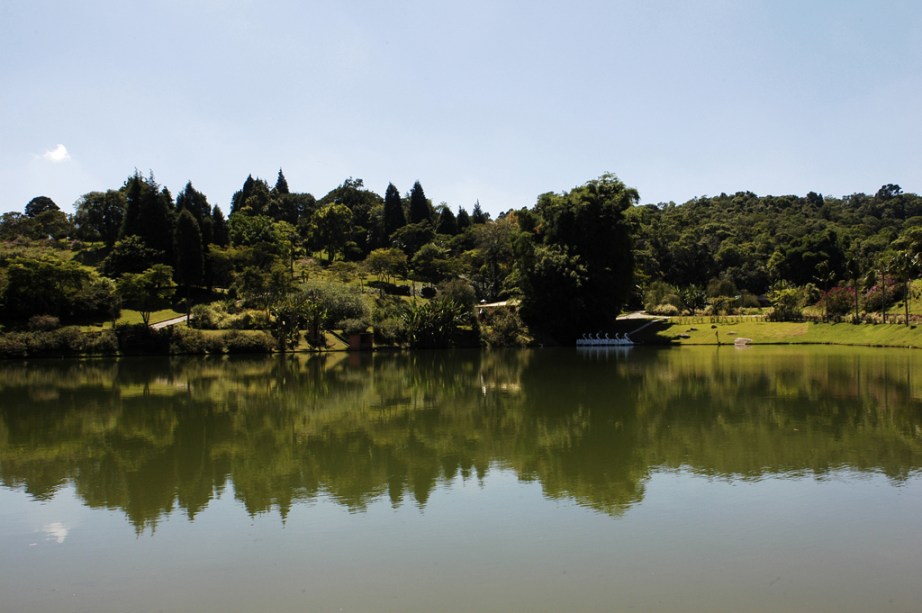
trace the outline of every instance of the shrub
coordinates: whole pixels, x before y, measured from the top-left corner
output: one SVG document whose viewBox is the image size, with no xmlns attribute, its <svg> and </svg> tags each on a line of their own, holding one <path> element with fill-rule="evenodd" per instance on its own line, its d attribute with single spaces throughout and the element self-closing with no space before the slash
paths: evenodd
<svg viewBox="0 0 922 613">
<path fill-rule="evenodd" d="M 825 293 L 818 306 L 825 307 L 826 314 L 831 317 L 840 317 L 854 313 L 857 293 L 854 287 L 834 287 Z"/>
<path fill-rule="evenodd" d="M 170 330 L 155 330 L 144 324 L 135 324 L 133 325 L 121 325 L 116 328 L 115 332 L 121 352 L 131 354 L 165 354 L 169 352 L 170 344 Z"/>
<path fill-rule="evenodd" d="M 651 314 L 665 316 L 677 316 L 680 312 L 679 308 L 672 304 L 667 303 L 665 304 L 660 304 L 656 305 L 651 308 L 647 308 L 646 311 Z"/>
<path fill-rule="evenodd" d="M 207 349 L 205 338 L 201 331 L 188 328 L 184 326 L 175 326 L 171 328 L 169 351 L 172 354 L 202 354 L 206 353 Z"/>
<path fill-rule="evenodd" d="M 60 320 L 58 317 L 51 315 L 44 314 L 42 315 L 35 315 L 29 318 L 28 324 L 28 328 L 33 331 L 46 331 L 53 330 L 60 327 Z"/>
<path fill-rule="evenodd" d="M 496 310 L 492 315 L 489 326 L 482 327 L 482 340 L 488 347 L 504 347 L 521 346 L 526 344 L 526 328 L 516 312 L 502 308 Z"/>
<path fill-rule="evenodd" d="M 675 308 L 677 312 L 684 306 L 678 289 L 662 281 L 655 281 L 648 286 L 644 293 L 644 309 L 648 312 L 653 313 L 658 306 L 665 305 L 671 305 Z"/>
<path fill-rule="evenodd" d="M 271 353 L 276 341 L 268 333 L 259 331 L 249 331 L 231 330 L 224 335 L 224 343 L 228 353 Z"/>
<path fill-rule="evenodd" d="M 211 355 L 220 355 L 224 353 L 226 349 L 225 336 L 224 334 L 209 334 L 204 336 L 204 342 L 207 353 Z"/>
<path fill-rule="evenodd" d="M 439 293 L 443 299 L 451 300 L 466 307 L 473 307 L 477 300 L 475 291 L 473 287 L 468 281 L 461 279 L 452 279 L 447 281 L 444 281 L 437 286 Z"/>
<path fill-rule="evenodd" d="M 200 329 L 217 330 L 222 328 L 228 318 L 227 312 L 223 305 L 217 304 L 199 304 L 192 307 L 189 319 L 189 325 L 191 328 Z"/>
<path fill-rule="evenodd" d="M 24 333 L 18 333 L 15 332 L 11 333 L 0 334 L 0 356 L 7 358 L 12 358 L 25 357 L 27 354 L 27 345 Z"/>
<path fill-rule="evenodd" d="M 338 323 L 336 327 L 342 330 L 346 335 L 366 332 L 368 327 L 368 322 L 363 319 L 347 319 Z"/>
<path fill-rule="evenodd" d="M 421 289 L 420 294 L 423 298 L 430 299 L 434 298 L 436 296 L 437 292 L 436 288 L 431 286 L 426 286 Z"/>
<path fill-rule="evenodd" d="M 85 353 L 95 355 L 114 355 L 118 353 L 119 348 L 118 339 L 115 333 L 109 330 L 100 332 L 85 333 L 84 338 L 84 349 Z"/>
</svg>

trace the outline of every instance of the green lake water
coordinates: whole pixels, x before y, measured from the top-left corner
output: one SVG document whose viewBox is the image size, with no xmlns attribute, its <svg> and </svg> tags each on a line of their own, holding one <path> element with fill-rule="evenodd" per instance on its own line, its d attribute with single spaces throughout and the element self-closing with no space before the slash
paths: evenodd
<svg viewBox="0 0 922 613">
<path fill-rule="evenodd" d="M 922 351 L 876 349 L 755 346 L 654 349 L 479 351 L 213 359 L 209 358 L 0 362 L 0 611 L 922 611 Z"/>
</svg>

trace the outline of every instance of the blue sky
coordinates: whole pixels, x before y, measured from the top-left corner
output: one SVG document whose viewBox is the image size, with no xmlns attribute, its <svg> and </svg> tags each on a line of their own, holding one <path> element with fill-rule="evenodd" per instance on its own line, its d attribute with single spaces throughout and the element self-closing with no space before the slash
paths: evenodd
<svg viewBox="0 0 922 613">
<path fill-rule="evenodd" d="M 118 187 L 137 167 L 177 193 L 188 179 L 227 213 L 230 196 L 250 173 L 273 182 L 281 166 L 292 189 L 321 196 L 351 175 L 382 195 L 390 180 L 404 193 L 419 179 L 430 199 L 470 210 L 476 200 L 491 214 L 533 204 L 538 193 L 567 190 L 609 170 L 640 192 L 642 202 L 688 201 L 691 197 L 748 190 L 761 194 L 874 192 L 884 183 L 899 183 L 905 191 L 922 192 L 922 3 L 911 1 L 595 1 L 340 1 L 336 2 L 171 0 L 130 1 L 0 0 L 0 211 L 20 211 L 34 195 L 50 195 L 66 212 L 83 192 Z"/>
</svg>

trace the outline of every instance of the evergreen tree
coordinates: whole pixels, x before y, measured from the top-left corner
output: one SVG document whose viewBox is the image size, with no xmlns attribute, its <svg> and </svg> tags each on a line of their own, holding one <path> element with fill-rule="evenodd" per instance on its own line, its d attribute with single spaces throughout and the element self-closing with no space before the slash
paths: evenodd
<svg viewBox="0 0 922 613">
<path fill-rule="evenodd" d="M 183 210 L 188 210 L 193 216 L 196 221 L 201 225 L 202 220 L 210 216 L 211 208 L 205 195 L 195 189 L 189 181 L 181 192 L 176 196 L 176 209 L 178 214 Z"/>
<path fill-rule="evenodd" d="M 458 226 L 456 217 L 448 206 L 443 203 L 439 208 L 438 220 L 436 226 L 436 233 L 441 234 L 445 234 L 454 236 L 458 234 Z"/>
<path fill-rule="evenodd" d="M 277 180 L 273 189 L 274 194 L 282 195 L 286 195 L 290 193 L 288 184 L 286 179 L 281 168 L 280 168 L 278 173 Z"/>
<path fill-rule="evenodd" d="M 161 253 L 165 262 L 172 262 L 173 243 L 172 239 L 174 218 L 172 197 L 166 188 L 160 189 L 152 174 L 147 178 L 142 177 L 138 171 L 128 179 L 122 189 L 126 198 L 126 210 L 125 223 L 122 237 L 133 235 L 140 237 L 146 246 Z"/>
<path fill-rule="evenodd" d="M 416 180 L 410 193 L 409 218 L 409 223 L 414 224 L 424 221 L 432 222 L 433 213 L 431 204 L 428 202 L 420 182 Z"/>
<path fill-rule="evenodd" d="M 215 205 L 212 211 L 211 220 L 212 218 L 212 240 L 213 244 L 224 247 L 228 245 L 229 241 L 229 231 L 227 223 L 222 211 L 219 206 Z"/>
<path fill-rule="evenodd" d="M 474 205 L 471 217 L 471 222 L 474 224 L 481 224 L 486 223 L 489 219 L 489 215 L 483 212 L 480 205 L 479 200 L 477 200 Z"/>
<path fill-rule="evenodd" d="M 471 218 L 467 211 L 463 207 L 459 207 L 459 211 L 456 218 L 457 226 L 459 233 L 463 233 L 466 229 L 472 225 Z"/>
<path fill-rule="evenodd" d="M 384 204 L 384 221 L 385 235 L 388 241 L 393 233 L 407 224 L 402 202 L 398 189 L 390 182 L 385 193 Z"/>
<path fill-rule="evenodd" d="M 174 233 L 175 275 L 176 279 L 180 285 L 186 288 L 187 292 L 192 286 L 201 284 L 204 278 L 204 253 L 201 229 L 199 223 L 188 209 L 183 209 L 177 220 Z"/>
</svg>

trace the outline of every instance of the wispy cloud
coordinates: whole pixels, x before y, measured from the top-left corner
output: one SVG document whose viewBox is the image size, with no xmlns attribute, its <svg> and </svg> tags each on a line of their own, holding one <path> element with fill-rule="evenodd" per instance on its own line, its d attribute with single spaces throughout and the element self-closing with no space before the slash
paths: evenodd
<svg viewBox="0 0 922 613">
<path fill-rule="evenodd" d="M 42 529 L 46 534 L 49 540 L 55 540 L 58 544 L 63 543 L 67 536 L 69 531 L 67 527 L 60 522 L 52 522 L 52 523 L 44 525 Z"/>
<path fill-rule="evenodd" d="M 59 163 L 72 159 L 66 147 L 62 144 L 58 144 L 55 148 L 49 150 L 42 154 L 42 158 L 53 163 Z"/>
</svg>

